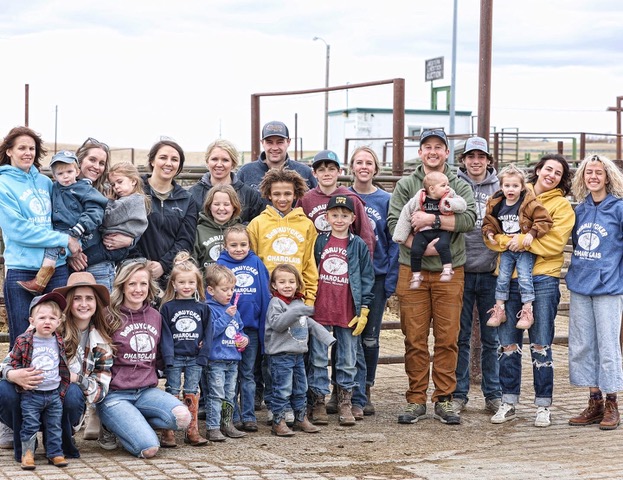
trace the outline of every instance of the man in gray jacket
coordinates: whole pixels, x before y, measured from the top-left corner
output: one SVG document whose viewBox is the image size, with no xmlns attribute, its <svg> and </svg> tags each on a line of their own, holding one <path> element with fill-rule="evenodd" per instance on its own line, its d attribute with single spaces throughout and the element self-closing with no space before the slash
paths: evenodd
<svg viewBox="0 0 623 480">
<path fill-rule="evenodd" d="M 486 210 L 486 204 L 489 197 L 499 190 L 499 182 L 495 170 L 492 166 L 492 156 L 489 152 L 486 140 L 480 137 L 473 137 L 466 140 L 465 149 L 461 157 L 462 164 L 456 175 L 471 186 L 476 204 L 476 223 L 473 230 L 464 234 L 466 254 L 463 303 L 460 321 L 458 361 L 456 371 L 456 388 L 453 394 L 453 410 L 460 413 L 468 401 L 468 394 L 470 383 L 470 341 L 472 330 L 474 304 L 476 306 L 479 320 L 481 344 L 482 348 L 480 357 L 482 374 L 481 386 L 487 412 L 496 413 L 500 405 L 501 389 L 499 378 L 498 355 L 497 350 L 499 345 L 497 328 L 486 326 L 487 311 L 493 307 L 495 299 L 496 278 L 493 274 L 496 266 L 497 254 L 485 246 L 481 229 Z"/>
</svg>

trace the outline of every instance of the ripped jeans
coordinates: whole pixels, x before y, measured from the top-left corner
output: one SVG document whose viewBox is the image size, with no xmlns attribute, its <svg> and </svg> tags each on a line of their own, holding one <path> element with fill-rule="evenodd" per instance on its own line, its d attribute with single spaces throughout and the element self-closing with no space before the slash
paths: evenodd
<svg viewBox="0 0 623 480">
<path fill-rule="evenodd" d="M 554 371 L 551 347 L 554 337 L 554 323 L 560 298 L 559 283 L 559 278 L 545 275 L 534 276 L 535 299 L 533 303 L 534 323 L 528 331 L 529 337 L 533 371 L 533 382 L 535 394 L 535 406 L 549 407 L 552 403 Z M 519 402 L 521 386 L 523 338 L 524 330 L 517 329 L 516 325 L 518 320 L 517 315 L 522 306 L 517 279 L 511 282 L 509 299 L 506 303 L 506 322 L 498 326 L 498 332 L 500 345 L 499 364 L 499 376 L 502 389 L 502 402 L 515 404 Z M 517 349 L 504 352 L 504 347 L 514 345 Z"/>
</svg>

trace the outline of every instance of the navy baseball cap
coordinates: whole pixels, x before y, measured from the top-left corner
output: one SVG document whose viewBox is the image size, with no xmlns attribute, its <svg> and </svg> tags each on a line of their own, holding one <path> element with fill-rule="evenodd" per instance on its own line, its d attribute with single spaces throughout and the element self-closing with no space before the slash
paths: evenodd
<svg viewBox="0 0 623 480">
<path fill-rule="evenodd" d="M 312 167 L 315 170 L 321 163 L 326 162 L 330 162 L 336 164 L 339 169 L 340 165 L 339 159 L 336 153 L 330 150 L 322 150 L 315 155 L 313 160 Z"/>
<path fill-rule="evenodd" d="M 347 209 L 354 213 L 354 204 L 353 200 L 350 196 L 346 195 L 335 195 L 330 198 L 326 210 L 330 210 L 330 209 L 339 207 Z"/>
<path fill-rule="evenodd" d="M 264 125 L 262 132 L 261 139 L 263 140 L 268 137 L 272 136 L 276 136 L 288 139 L 289 137 L 289 131 L 287 127 L 283 122 L 277 121 L 271 121 Z"/>
<path fill-rule="evenodd" d="M 428 130 L 424 130 L 421 134 L 420 139 L 420 144 L 424 143 L 428 139 L 432 137 L 436 137 L 442 140 L 447 148 L 448 144 L 448 140 L 446 135 L 444 131 L 439 129 L 432 129 Z"/>
</svg>

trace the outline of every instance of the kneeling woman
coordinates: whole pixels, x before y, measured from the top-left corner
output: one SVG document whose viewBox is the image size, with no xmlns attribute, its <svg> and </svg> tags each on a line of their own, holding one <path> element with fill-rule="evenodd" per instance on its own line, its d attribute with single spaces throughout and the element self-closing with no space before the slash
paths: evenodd
<svg viewBox="0 0 623 480">
<path fill-rule="evenodd" d="M 620 341 L 621 319 L 623 305 L 623 175 L 613 161 L 602 156 L 594 155 L 585 159 L 578 168 L 573 181 L 573 193 L 579 203 L 576 209 L 576 220 L 573 232 L 573 253 L 566 280 L 570 293 L 569 330 L 569 377 L 572 385 L 589 388 L 589 405 L 583 412 L 569 420 L 569 425 L 580 426 L 598 423 L 601 430 L 612 430 L 617 428 L 620 422 L 617 400 L 617 392 L 623 389 L 623 373 Z"/>
<path fill-rule="evenodd" d="M 113 347 L 115 354 L 109 393 L 97 407 L 103 428 L 115 435 L 126 450 L 137 457 L 148 458 L 155 456 L 160 445 L 154 429 L 185 430 L 192 419 L 188 408 L 175 397 L 158 388 L 156 358 L 162 330 L 160 313 L 149 305 L 158 290 L 145 259 L 126 261 L 115 278 L 111 298 L 109 322 L 111 326 Z"/>
</svg>

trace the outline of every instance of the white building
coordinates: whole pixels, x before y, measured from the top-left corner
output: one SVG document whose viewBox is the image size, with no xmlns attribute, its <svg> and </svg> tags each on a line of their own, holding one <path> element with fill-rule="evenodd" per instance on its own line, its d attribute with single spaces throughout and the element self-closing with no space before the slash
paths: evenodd
<svg viewBox="0 0 623 480">
<path fill-rule="evenodd" d="M 391 165 L 392 155 L 393 117 L 393 110 L 380 108 L 353 108 L 346 110 L 329 111 L 329 119 L 328 148 L 336 152 L 346 166 L 353 150 L 359 146 L 369 146 L 375 151 L 384 165 Z M 405 137 L 419 137 L 423 129 L 440 128 L 448 132 L 450 120 L 449 110 L 433 110 L 405 109 Z M 464 111 L 455 111 L 455 134 L 472 134 L 472 112 Z M 420 143 L 416 140 L 405 140 L 405 162 L 418 158 L 417 149 Z M 346 139 L 350 139 L 348 143 L 348 152 L 346 152 Z"/>
</svg>

